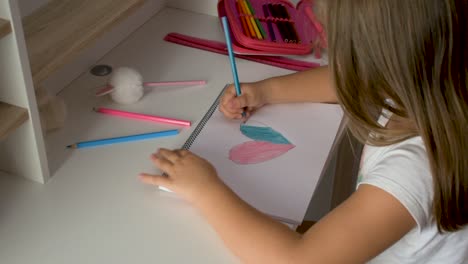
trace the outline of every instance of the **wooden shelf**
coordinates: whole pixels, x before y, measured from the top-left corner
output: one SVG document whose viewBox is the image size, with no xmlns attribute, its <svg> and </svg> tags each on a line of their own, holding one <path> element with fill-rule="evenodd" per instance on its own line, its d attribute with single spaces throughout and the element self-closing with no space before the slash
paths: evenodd
<svg viewBox="0 0 468 264">
<path fill-rule="evenodd" d="M 5 19 L 0 18 L 0 39 L 4 37 L 10 33 L 12 31 L 10 22 L 7 20 L 3 20 Z"/>
<path fill-rule="evenodd" d="M 82 49 L 91 44 L 107 30 L 120 21 L 128 16 L 139 7 L 145 3 L 145 0 L 101 0 L 97 1 L 87 0 L 51 0 L 44 6 L 40 8 L 23 20 L 24 30 L 34 83 L 38 84 L 59 68 L 74 58 Z"/>
<path fill-rule="evenodd" d="M 6 103 L 0 102 L 0 141 L 4 139 L 12 132 L 21 125 L 29 118 L 27 109 L 26 109 L 12 105 Z"/>
</svg>

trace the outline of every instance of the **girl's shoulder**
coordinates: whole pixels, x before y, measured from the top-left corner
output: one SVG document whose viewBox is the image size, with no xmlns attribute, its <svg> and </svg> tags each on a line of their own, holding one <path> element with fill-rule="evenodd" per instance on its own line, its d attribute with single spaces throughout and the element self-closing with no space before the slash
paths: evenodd
<svg viewBox="0 0 468 264">
<path fill-rule="evenodd" d="M 364 184 L 369 184 L 377 187 L 391 194 L 405 206 L 418 224 L 419 228 L 422 228 L 430 222 L 432 213 L 431 209 L 433 197 L 433 184 L 431 170 L 424 144 L 421 137 L 413 137 L 398 143 L 384 147 L 366 146 L 362 158 L 362 165 L 359 174 L 357 186 Z"/>
<path fill-rule="evenodd" d="M 365 145 L 361 158 L 361 170 L 367 171 L 371 170 L 377 166 L 381 166 L 386 164 L 391 165 L 398 160 L 405 160 L 412 163 L 416 165 L 429 165 L 427 159 L 427 155 L 423 140 L 420 136 L 416 136 L 405 140 L 398 143 L 386 146 L 375 146 Z"/>
<path fill-rule="evenodd" d="M 408 211 L 418 225 L 390 248 L 369 263 L 391 263 L 395 262 L 422 263 L 466 263 L 468 256 L 467 250 L 468 242 L 466 238 L 468 234 L 468 226 L 458 232 L 446 233 L 439 233 L 433 215 L 432 207 L 434 194 L 432 174 L 424 143 L 421 137 L 414 137 L 395 144 L 383 147 L 366 146 L 362 157 L 363 161 L 359 176 L 358 185 L 367 184 L 377 187 L 395 197 Z"/>
</svg>

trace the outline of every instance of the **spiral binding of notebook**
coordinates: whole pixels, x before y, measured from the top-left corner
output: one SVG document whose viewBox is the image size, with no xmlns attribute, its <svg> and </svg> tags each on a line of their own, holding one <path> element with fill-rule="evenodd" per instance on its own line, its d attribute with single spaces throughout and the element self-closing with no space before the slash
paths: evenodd
<svg viewBox="0 0 468 264">
<path fill-rule="evenodd" d="M 229 85 L 226 85 L 222 90 L 203 118 L 202 119 L 182 147 L 182 149 L 187 150 L 189 150 L 199 134 L 206 124 L 211 117 L 218 106 L 221 97 L 224 91 L 227 87 Z"/>
</svg>

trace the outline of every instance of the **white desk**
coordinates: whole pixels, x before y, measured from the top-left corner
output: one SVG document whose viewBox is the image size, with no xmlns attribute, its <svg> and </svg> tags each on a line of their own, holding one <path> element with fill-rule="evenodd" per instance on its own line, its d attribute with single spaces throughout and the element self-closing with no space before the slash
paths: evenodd
<svg viewBox="0 0 468 264">
<path fill-rule="evenodd" d="M 193 121 L 193 126 L 175 137 L 123 144 L 92 149 L 68 150 L 64 146 L 83 140 L 155 131 L 174 127 L 129 120 L 117 119 L 92 112 L 91 108 L 97 106 L 118 107 L 107 98 L 94 98 L 95 88 L 104 84 L 107 77 L 95 77 L 86 72 L 60 94 L 65 98 L 69 111 L 69 116 L 65 128 L 47 137 L 48 151 L 52 171 L 56 173 L 45 186 L 16 178 L 0 177 L 0 191 L 2 199 L 0 210 L 0 262 L 6 264 L 46 263 L 50 264 L 101 263 L 237 263 L 236 258 L 223 246 L 222 242 L 195 209 L 183 201 L 144 185 L 137 180 L 137 174 L 142 171 L 155 171 L 148 156 L 160 147 L 177 148 L 182 145 L 227 81 L 232 80 L 227 56 L 207 52 L 165 42 L 163 38 L 168 32 L 177 32 L 210 39 L 223 40 L 223 35 L 217 18 L 166 8 L 100 61 L 113 67 L 128 66 L 137 68 L 147 81 L 179 80 L 184 79 L 207 79 L 209 84 L 203 87 L 175 88 L 156 88 L 136 104 L 126 106 L 118 105 L 120 109 L 165 115 Z M 241 81 L 253 81 L 276 75 L 286 74 L 290 71 L 241 60 L 237 60 Z"/>
</svg>

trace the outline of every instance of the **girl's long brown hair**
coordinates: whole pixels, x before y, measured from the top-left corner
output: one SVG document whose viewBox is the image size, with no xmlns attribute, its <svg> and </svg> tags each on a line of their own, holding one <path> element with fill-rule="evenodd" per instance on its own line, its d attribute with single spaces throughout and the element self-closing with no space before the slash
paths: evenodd
<svg viewBox="0 0 468 264">
<path fill-rule="evenodd" d="M 365 143 L 377 145 L 389 145 L 417 135 L 421 136 L 424 142 L 431 168 L 434 186 L 433 212 L 440 231 L 456 231 L 468 223 L 468 32 L 467 28 L 468 0 L 327 0 L 327 20 L 326 24 L 331 66 L 339 100 L 342 105 L 349 120 L 351 130 L 355 136 Z M 375 119 L 381 112 L 383 108 L 387 109 L 403 123 L 412 124 L 396 129 L 388 129 L 378 124 Z"/>
</svg>

